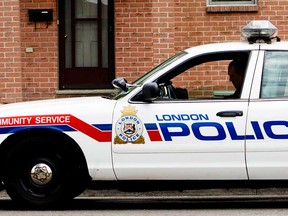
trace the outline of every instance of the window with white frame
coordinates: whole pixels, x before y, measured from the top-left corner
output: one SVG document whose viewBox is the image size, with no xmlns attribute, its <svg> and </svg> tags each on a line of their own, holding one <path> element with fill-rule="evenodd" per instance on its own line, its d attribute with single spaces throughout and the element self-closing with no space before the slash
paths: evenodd
<svg viewBox="0 0 288 216">
<path fill-rule="evenodd" d="M 282 51 L 266 51 L 265 56 L 263 70 L 263 74 L 261 86 L 261 92 L 260 97 L 263 98 L 275 98 L 288 97 L 288 70 L 287 68 L 288 64 L 287 60 L 288 54 L 288 52 Z"/>
<path fill-rule="evenodd" d="M 227 6 L 232 5 L 255 5 L 257 4 L 257 0 L 207 0 L 207 5 L 211 6 L 212 5 L 223 5 Z"/>
</svg>

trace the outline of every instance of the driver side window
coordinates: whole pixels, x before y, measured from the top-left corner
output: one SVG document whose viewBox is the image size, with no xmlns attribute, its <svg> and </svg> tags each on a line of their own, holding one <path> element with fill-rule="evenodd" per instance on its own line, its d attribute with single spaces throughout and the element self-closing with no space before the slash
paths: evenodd
<svg viewBox="0 0 288 216">
<path fill-rule="evenodd" d="M 228 66 L 229 62 L 227 61 L 217 61 L 213 62 L 209 62 L 201 64 L 189 69 L 186 71 L 175 77 L 171 80 L 175 88 L 182 88 L 187 89 L 189 99 L 200 99 L 207 98 L 222 97 L 227 96 L 233 94 L 234 90 L 233 86 L 229 80 L 229 77 L 227 71 Z"/>
<path fill-rule="evenodd" d="M 215 53 L 193 59 L 176 68 L 164 77 L 161 78 L 158 82 L 161 88 L 162 96 L 159 100 L 164 99 L 181 99 L 179 100 L 188 99 L 192 100 L 195 99 L 227 99 L 225 98 L 235 99 L 240 98 L 246 70 L 246 68 L 249 56 L 249 52 L 241 52 L 237 53 L 233 52 L 234 53 Z"/>
</svg>

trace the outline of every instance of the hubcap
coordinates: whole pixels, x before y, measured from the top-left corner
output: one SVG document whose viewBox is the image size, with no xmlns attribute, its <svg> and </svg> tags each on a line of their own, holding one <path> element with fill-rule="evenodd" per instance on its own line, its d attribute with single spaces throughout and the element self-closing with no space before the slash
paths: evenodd
<svg viewBox="0 0 288 216">
<path fill-rule="evenodd" d="M 39 163 L 32 168 L 31 173 L 31 178 L 34 183 L 40 185 L 45 185 L 49 183 L 51 181 L 52 177 L 52 171 L 50 167 L 46 164 L 42 163 Z"/>
</svg>

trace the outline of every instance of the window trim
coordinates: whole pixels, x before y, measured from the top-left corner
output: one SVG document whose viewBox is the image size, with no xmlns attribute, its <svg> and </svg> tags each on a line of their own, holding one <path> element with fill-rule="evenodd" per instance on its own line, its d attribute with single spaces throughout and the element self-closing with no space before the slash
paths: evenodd
<svg viewBox="0 0 288 216">
<path fill-rule="evenodd" d="M 212 0 L 206 0 L 207 2 L 207 6 L 235 6 L 252 5 L 256 5 L 258 4 L 258 0 L 254 0 L 238 1 L 232 1 L 234 0 L 224 1 L 215 2 Z"/>
<path fill-rule="evenodd" d="M 279 59 L 274 57 L 283 53 L 287 55 L 287 51 L 283 50 L 268 50 L 264 52 L 261 81 L 259 98 L 262 99 L 283 99 L 281 98 L 287 99 L 288 97 L 287 90 L 288 92 L 287 81 L 287 76 L 285 64 L 280 63 L 285 62 L 285 60 L 281 62 L 281 57 L 281 55 Z M 275 70 L 276 70 L 277 76 L 272 78 L 277 78 L 275 79 L 271 79 L 271 77 L 276 74 L 271 73 L 270 69 Z M 269 64 L 269 60 L 272 61 L 273 63 L 276 59 L 276 63 L 272 64 L 272 68 Z M 269 86 L 272 91 L 274 87 L 274 95 L 273 92 L 271 95 L 271 90 L 269 90 Z M 286 59 L 284 54 L 282 59 Z M 268 91 L 264 88 L 268 88 L 269 91 Z M 269 92 L 266 95 L 265 92 Z M 277 60 L 279 60 L 280 59 L 279 63 Z M 280 67 L 283 66 L 284 64 L 284 67 Z"/>
<path fill-rule="evenodd" d="M 259 8 L 258 7 L 258 0 L 244 1 L 240 2 L 231 0 L 230 1 L 214 2 L 215 3 L 211 2 L 214 0 L 206 0 L 206 12 L 209 13 L 225 13 L 242 12 L 246 12 L 244 13 L 251 12 L 258 12 Z"/>
</svg>

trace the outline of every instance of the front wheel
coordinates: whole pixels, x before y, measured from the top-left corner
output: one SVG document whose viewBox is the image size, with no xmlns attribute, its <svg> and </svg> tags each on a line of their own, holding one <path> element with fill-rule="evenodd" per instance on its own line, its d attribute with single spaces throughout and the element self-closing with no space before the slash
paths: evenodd
<svg viewBox="0 0 288 216">
<path fill-rule="evenodd" d="M 60 201 L 63 201 L 68 199 L 72 193 L 72 187 L 71 183 L 73 179 L 73 158 L 67 149 L 61 149 L 61 145 L 54 145 L 58 142 L 52 138 L 47 138 L 35 137 L 23 141 L 16 146 L 9 154 L 6 161 L 5 178 L 4 183 L 7 193 L 13 200 L 23 204 L 28 204 L 36 206 L 42 206 L 54 204 Z"/>
</svg>

